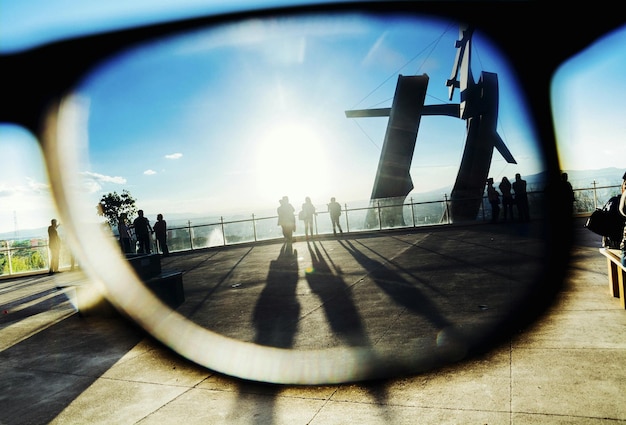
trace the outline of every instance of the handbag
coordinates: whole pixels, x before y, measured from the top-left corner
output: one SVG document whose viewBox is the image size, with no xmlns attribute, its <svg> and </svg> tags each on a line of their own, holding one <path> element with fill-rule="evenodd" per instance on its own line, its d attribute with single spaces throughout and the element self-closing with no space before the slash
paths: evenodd
<svg viewBox="0 0 626 425">
<path fill-rule="evenodd" d="M 617 217 L 612 212 L 601 209 L 596 209 L 589 217 L 585 223 L 584 227 L 597 234 L 603 236 L 610 236 L 615 234 L 615 230 L 617 225 Z"/>
</svg>

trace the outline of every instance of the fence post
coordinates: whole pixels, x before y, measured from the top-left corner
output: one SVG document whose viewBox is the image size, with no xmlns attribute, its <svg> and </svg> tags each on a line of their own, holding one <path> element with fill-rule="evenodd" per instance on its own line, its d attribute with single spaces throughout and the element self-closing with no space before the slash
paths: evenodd
<svg viewBox="0 0 626 425">
<path fill-rule="evenodd" d="M 192 232 L 191 223 L 188 219 L 188 232 L 190 244 L 190 250 L 194 250 L 193 243 L 193 239 Z"/>
<path fill-rule="evenodd" d="M 382 215 L 380 205 L 380 201 L 377 201 L 378 216 L 379 220 L 379 230 L 382 230 Z"/>
<path fill-rule="evenodd" d="M 12 254 L 11 256 L 12 250 L 10 245 L 10 241 L 7 241 L 7 252 L 9 268 L 9 275 L 11 275 L 13 274 L 12 265 Z"/>
<path fill-rule="evenodd" d="M 481 199 L 480 210 L 481 208 L 482 212 L 483 221 L 486 221 L 486 212 L 484 206 L 485 208 L 485 201 L 486 199 L 487 198 L 483 197 Z"/>
<path fill-rule="evenodd" d="M 226 246 L 226 240 L 224 226 L 224 220 L 222 215 L 220 218 L 221 229 L 223 241 L 223 245 Z"/>
<path fill-rule="evenodd" d="M 416 222 L 414 212 L 414 205 L 412 197 L 410 198 L 411 214 L 413 225 L 413 227 L 416 227 Z"/>
<path fill-rule="evenodd" d="M 596 192 L 597 187 L 597 183 L 595 180 L 592 182 L 593 188 L 594 205 L 594 209 L 596 209 L 598 208 L 597 195 L 597 190 Z"/>
<path fill-rule="evenodd" d="M 253 233 L 254 241 L 257 242 L 256 228 L 255 215 L 253 212 L 252 217 Z"/>
<path fill-rule="evenodd" d="M 451 221 L 450 216 L 449 206 L 448 202 L 448 198 L 446 193 L 444 193 L 445 212 L 446 212 L 447 224 L 450 224 Z"/>
<path fill-rule="evenodd" d="M 348 210 L 347 203 L 344 203 L 345 220 L 346 222 L 346 232 L 347 232 L 351 231 L 349 229 Z"/>
</svg>

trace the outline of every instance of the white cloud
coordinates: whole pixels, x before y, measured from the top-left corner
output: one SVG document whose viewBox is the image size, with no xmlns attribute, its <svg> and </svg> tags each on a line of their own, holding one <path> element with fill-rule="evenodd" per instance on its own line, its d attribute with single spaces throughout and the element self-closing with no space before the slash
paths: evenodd
<svg viewBox="0 0 626 425">
<path fill-rule="evenodd" d="M 99 182 L 105 183 L 124 184 L 126 183 L 126 179 L 122 177 L 118 176 L 109 176 L 91 172 L 87 171 L 80 173 L 88 179 Z"/>
<path fill-rule="evenodd" d="M 49 192 L 50 187 L 49 184 L 43 182 L 39 182 L 32 178 L 28 177 L 26 177 L 28 183 L 28 187 L 32 190 L 36 192 Z"/>
<path fill-rule="evenodd" d="M 124 184 L 128 181 L 124 178 L 119 176 L 109 176 L 97 173 L 89 172 L 90 171 L 85 171 L 80 174 L 84 177 L 83 185 L 88 193 L 93 193 L 97 192 L 102 189 L 102 183 Z"/>
<path fill-rule="evenodd" d="M 175 153 L 166 155 L 165 154 L 165 158 L 168 159 L 177 160 L 175 159 L 179 159 L 184 155 L 181 153 Z"/>
<path fill-rule="evenodd" d="M 27 185 L 10 183 L 0 182 L 0 197 L 8 197 L 18 195 L 22 195 L 26 196 L 43 194 L 44 195 L 49 196 L 50 192 L 50 187 L 48 183 L 41 182 L 31 177 L 25 177 Z"/>
<path fill-rule="evenodd" d="M 99 192 L 102 188 L 102 186 L 97 182 L 93 180 L 86 180 L 83 182 L 83 186 L 87 192 L 88 193 L 95 193 Z"/>
<path fill-rule="evenodd" d="M 143 172 L 144 175 L 153 175 L 157 174 L 157 172 L 151 169 L 149 169 Z"/>
</svg>

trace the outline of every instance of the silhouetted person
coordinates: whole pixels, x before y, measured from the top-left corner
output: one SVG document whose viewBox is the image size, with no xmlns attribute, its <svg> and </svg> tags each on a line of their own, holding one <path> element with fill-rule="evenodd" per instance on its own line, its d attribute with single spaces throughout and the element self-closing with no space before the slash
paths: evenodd
<svg viewBox="0 0 626 425">
<path fill-rule="evenodd" d="M 511 191 L 513 186 L 505 175 L 499 185 L 499 188 L 502 195 L 503 217 L 504 221 L 507 222 L 509 215 L 511 220 L 514 220 L 513 209 L 514 199 Z"/>
<path fill-rule="evenodd" d="M 293 233 L 296 227 L 295 214 L 294 216 L 295 211 L 294 207 L 290 204 L 287 196 L 285 196 L 279 201 L 281 205 L 277 208 L 278 218 L 278 225 L 281 226 L 284 238 L 286 243 L 291 243 L 293 239 Z"/>
<path fill-rule="evenodd" d="M 49 275 L 58 272 L 60 251 L 60 239 L 58 235 L 57 229 L 59 226 L 56 219 L 52 219 L 51 224 L 48 228 L 48 245 L 50 253 L 50 260 Z"/>
<path fill-rule="evenodd" d="M 151 246 L 150 235 L 153 231 L 150 225 L 149 221 L 144 215 L 143 210 L 138 210 L 138 216 L 133 222 L 133 226 L 135 230 L 135 234 L 137 238 L 139 245 L 138 252 L 147 254 L 151 253 Z"/>
<path fill-rule="evenodd" d="M 305 236 L 308 240 L 310 234 L 311 238 L 313 235 L 313 216 L 316 215 L 316 208 L 312 203 L 310 197 L 306 197 L 305 201 L 302 205 L 301 214 L 301 218 L 304 223 Z"/>
<path fill-rule="evenodd" d="M 163 214 L 157 214 L 157 220 L 153 227 L 155 235 L 158 245 L 164 257 L 169 256 L 169 251 L 167 243 L 167 226 L 166 222 L 163 218 Z"/>
<path fill-rule="evenodd" d="M 340 233 L 343 233 L 339 220 L 341 213 L 341 205 L 337 202 L 335 197 L 331 197 L 330 202 L 328 205 L 328 210 L 330 217 L 333 229 L 333 234 L 336 235 L 336 229 L 338 228 Z"/>
<path fill-rule="evenodd" d="M 515 194 L 514 197 L 515 203 L 517 207 L 519 219 L 523 222 L 528 222 L 530 218 L 529 208 L 526 185 L 527 187 L 526 181 L 522 179 L 520 174 L 518 172 L 515 176 L 515 180 L 512 184 L 512 188 Z"/>
<path fill-rule="evenodd" d="M 622 183 L 621 187 L 622 193 L 620 198 L 619 211 L 622 216 L 626 219 L 626 174 L 625 172 L 622 179 Z M 622 240 L 620 245 L 621 253 L 621 264 L 626 267 L 626 226 L 624 226 Z"/>
<path fill-rule="evenodd" d="M 492 215 L 491 222 L 495 224 L 498 220 L 500 210 L 500 199 L 499 194 L 493 185 L 494 181 L 492 177 L 487 180 L 487 194 L 488 200 L 491 206 Z"/>
<path fill-rule="evenodd" d="M 621 198 L 621 194 L 612 197 L 606 202 L 602 209 L 602 210 L 607 211 L 612 219 L 610 221 L 612 229 L 608 235 L 603 236 L 602 241 L 603 247 L 611 249 L 619 249 L 623 239 L 624 227 L 626 223 L 626 218 L 620 213 L 619 209 Z M 621 187 L 621 193 L 623 194 L 625 190 L 626 172 Z"/>
<path fill-rule="evenodd" d="M 564 172 L 561 174 L 560 191 L 560 202 L 563 202 L 566 206 L 570 217 L 573 213 L 573 207 L 575 200 L 574 192 L 571 184 L 568 180 L 568 174 Z"/>
<path fill-rule="evenodd" d="M 122 213 L 118 218 L 118 233 L 119 235 L 121 248 L 123 253 L 127 254 L 133 252 L 131 246 L 131 236 L 127 221 L 127 213 Z"/>
</svg>

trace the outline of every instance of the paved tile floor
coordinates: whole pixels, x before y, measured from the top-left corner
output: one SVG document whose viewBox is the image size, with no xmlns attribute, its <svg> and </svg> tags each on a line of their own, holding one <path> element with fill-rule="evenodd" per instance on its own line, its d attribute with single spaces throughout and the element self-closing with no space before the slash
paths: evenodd
<svg viewBox="0 0 626 425">
<path fill-rule="evenodd" d="M 480 341 L 467 345 L 472 355 L 462 361 L 429 363 L 436 368 L 361 382 L 319 385 L 269 384 L 227 376 L 184 359 L 122 317 L 95 315 L 80 318 L 72 301 L 73 285 L 85 285 L 86 279 L 80 271 L 48 276 L 30 276 L 0 281 L 0 383 L 0 424 L 180 424 L 434 424 L 601 424 L 626 423 L 626 313 L 609 293 L 605 259 L 598 252 L 599 238 L 582 228 L 582 220 L 577 221 L 570 273 L 552 308 L 528 328 L 516 329 L 498 345 L 479 351 Z M 281 244 L 248 247 L 173 256 L 163 260 L 163 267 L 184 270 L 186 301 L 178 310 L 206 328 L 245 342 L 300 349 L 373 346 L 385 356 L 411 357 L 410 353 L 432 360 L 423 341 L 432 341 L 443 323 L 474 337 L 507 313 L 506 305 L 522 298 L 523 288 L 538 279 L 542 270 L 534 268 L 543 254 L 533 232 L 513 235 L 503 227 L 477 226 L 461 230 L 452 228 L 336 240 L 296 241 L 292 260 L 279 264 Z M 468 260 L 462 268 L 448 270 L 449 281 L 441 280 L 444 254 L 459 251 L 467 254 L 453 256 L 456 263 Z M 272 284 L 294 278 L 292 293 L 272 292 Z M 412 304 L 416 289 L 431 304 Z M 287 317 L 297 318 L 298 327 L 283 326 Z M 261 323 L 254 323 L 254 309 L 263 310 Z M 297 315 L 289 309 L 298 304 Z"/>
</svg>

